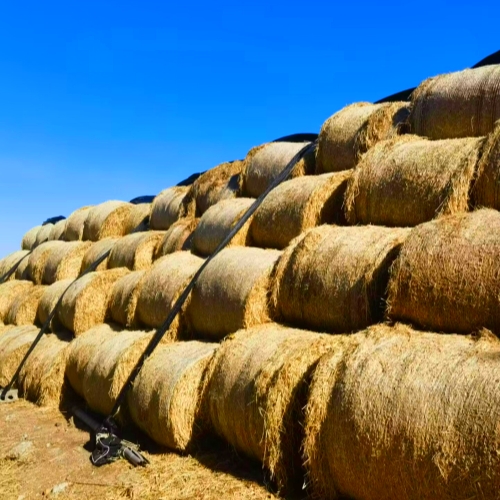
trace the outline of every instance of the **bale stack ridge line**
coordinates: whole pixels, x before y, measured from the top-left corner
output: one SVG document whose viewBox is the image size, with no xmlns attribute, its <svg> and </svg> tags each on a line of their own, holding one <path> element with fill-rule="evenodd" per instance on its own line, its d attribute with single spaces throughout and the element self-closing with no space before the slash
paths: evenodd
<svg viewBox="0 0 500 500">
<path fill-rule="evenodd" d="M 114 238 L 108 237 L 93 243 L 84 255 L 81 266 L 80 273 L 82 273 L 101 257 L 103 255 L 107 252 L 112 249 L 112 248 L 119 238 Z M 109 259 L 109 255 L 104 261 L 100 263 L 96 269 L 96 271 L 99 271 L 107 269 L 107 263 Z"/>
<path fill-rule="evenodd" d="M 31 250 L 34 246 L 36 239 L 36 237 L 38 233 L 42 227 L 41 225 L 37 225 L 26 232 L 23 237 L 22 240 L 21 248 L 24 250 Z"/>
<path fill-rule="evenodd" d="M 137 317 L 136 311 L 139 295 L 141 291 L 145 276 L 145 270 L 131 272 L 120 278 L 114 283 L 111 295 L 109 309 L 112 320 L 128 328 L 135 328 L 139 326 L 139 321 Z"/>
<path fill-rule="evenodd" d="M 83 238 L 84 227 L 85 221 L 91 210 L 94 206 L 86 206 L 80 208 L 76 210 L 67 218 L 66 223 L 65 229 L 63 234 L 62 239 L 68 241 L 75 241 L 82 240 Z"/>
<path fill-rule="evenodd" d="M 150 221 L 150 228 L 156 230 L 167 230 L 174 223 L 184 215 L 183 200 L 188 191 L 188 187 L 175 186 L 162 191 L 161 193 L 156 196 L 151 206 Z"/>
<path fill-rule="evenodd" d="M 499 341 L 486 333 L 478 340 L 462 336 L 421 333 L 402 326 L 392 328 L 382 325 L 374 328 L 356 348 L 343 357 L 328 354 L 320 360 L 313 377 L 306 413 L 304 451 L 313 495 L 323 498 L 362 498 L 368 500 L 419 500 L 425 498 L 466 500 L 472 498 L 497 498 L 500 485 L 500 468 L 498 423 L 500 418 L 500 394 L 497 383 L 500 354 Z"/>
<path fill-rule="evenodd" d="M 37 314 L 38 323 L 44 325 L 53 309 L 55 307 L 61 296 L 73 281 L 72 278 L 58 281 L 51 285 L 44 288 L 44 290 L 38 305 Z M 59 332 L 65 330 L 56 313 L 49 326 L 52 332 Z"/>
<path fill-rule="evenodd" d="M 46 288 L 44 285 L 38 285 L 30 288 L 25 292 L 17 295 L 10 308 L 6 318 L 7 323 L 20 326 L 23 325 L 34 325 L 37 315 L 38 306 L 41 298 Z"/>
<path fill-rule="evenodd" d="M 194 219 L 189 217 L 185 217 L 175 222 L 165 233 L 163 239 L 158 244 L 155 250 L 155 260 L 161 257 L 175 252 L 184 250 L 188 251 L 192 249 L 193 235 L 196 228 L 199 222 L 199 219 Z"/>
<path fill-rule="evenodd" d="M 28 258 L 28 263 L 25 270 L 26 277 L 37 284 L 42 284 L 43 280 L 43 276 L 46 264 L 47 261 L 53 252 L 56 253 L 61 252 L 67 243 L 63 241 L 48 241 L 36 247 L 32 252 Z"/>
<path fill-rule="evenodd" d="M 135 205 L 122 201 L 110 200 L 94 207 L 90 210 L 84 223 L 83 238 L 85 240 L 97 241 L 107 237 L 118 237 L 123 236 L 129 233 L 134 229 L 130 225 L 131 214 L 136 207 Z"/>
<path fill-rule="evenodd" d="M 83 258 L 88 249 L 92 246 L 92 242 L 71 241 L 73 242 L 65 242 L 65 244 L 57 247 L 57 249 L 51 252 L 45 262 L 42 275 L 42 282 L 49 285 L 63 279 L 76 279 L 79 274 Z"/>
<path fill-rule="evenodd" d="M 18 250 L 8 255 L 0 260 L 0 277 L 4 276 L 5 274 L 9 272 L 14 265 L 17 264 L 20 260 L 24 258 L 23 263 L 29 259 L 24 257 L 30 252 L 27 250 Z M 16 273 L 12 274 L 7 281 L 16 279 L 17 275 L 17 269 Z"/>
<path fill-rule="evenodd" d="M 7 317 L 12 306 L 18 297 L 24 297 L 33 287 L 33 283 L 29 281 L 23 281 L 13 280 L 0 284 L 0 323 L 4 323 L 7 321 Z"/>
<path fill-rule="evenodd" d="M 467 211 L 469 207 L 469 194 L 472 181 L 475 175 L 484 139 L 471 138 L 431 141 L 410 135 L 406 135 L 391 140 L 380 142 L 366 153 L 354 171 L 346 193 L 346 217 L 351 224 L 375 224 L 389 226 L 415 226 L 441 215 Z"/>
</svg>

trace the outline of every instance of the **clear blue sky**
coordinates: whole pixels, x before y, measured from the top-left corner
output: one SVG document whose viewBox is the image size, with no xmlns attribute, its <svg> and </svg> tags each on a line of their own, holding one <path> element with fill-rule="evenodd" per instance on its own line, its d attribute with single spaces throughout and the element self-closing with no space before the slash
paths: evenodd
<svg viewBox="0 0 500 500">
<path fill-rule="evenodd" d="M 226 2 L 119 1 L 47 2 L 1 2 L 0 10 L 0 257 L 18 248 L 23 232 L 52 215 L 67 215 L 79 206 L 155 193 L 194 172 L 207 169 L 221 162 L 243 157 L 252 146 L 295 132 L 317 132 L 325 118 L 346 104 L 361 100 L 374 100 L 415 85 L 428 76 L 468 67 L 499 48 L 498 27 L 499 2 L 388 2 L 280 1 Z"/>
</svg>

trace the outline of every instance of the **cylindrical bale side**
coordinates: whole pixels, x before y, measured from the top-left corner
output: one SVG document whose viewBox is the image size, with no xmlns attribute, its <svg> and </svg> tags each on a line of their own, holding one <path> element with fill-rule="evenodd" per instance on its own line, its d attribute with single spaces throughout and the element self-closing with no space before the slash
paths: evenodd
<svg viewBox="0 0 500 500">
<path fill-rule="evenodd" d="M 285 182 L 275 188 L 265 199 L 255 213 L 250 229 L 252 243 L 263 248 L 274 248 L 283 249 L 296 237 L 306 230 L 313 227 L 328 223 L 345 224 L 343 209 L 344 196 L 350 172 L 345 171 L 313 176 L 298 177 Z"/>
<path fill-rule="evenodd" d="M 23 237 L 22 240 L 21 248 L 24 250 L 31 250 L 34 246 L 36 239 L 37 234 L 42 227 L 41 225 L 37 225 L 26 232 Z"/>
<path fill-rule="evenodd" d="M 37 247 L 41 244 L 47 241 L 49 241 L 50 237 L 50 235 L 54 226 L 55 225 L 50 223 L 48 224 L 42 225 L 42 226 L 38 232 L 37 232 L 34 244 L 32 248 L 36 248 Z"/>
<path fill-rule="evenodd" d="M 169 229 L 171 225 L 183 216 L 183 200 L 188 191 L 188 187 L 180 186 L 176 186 L 164 190 L 155 197 L 151 206 L 150 219 L 150 228 L 156 230 L 165 230 Z"/>
<path fill-rule="evenodd" d="M 48 238 L 49 241 L 58 240 L 62 240 L 65 232 L 66 227 L 67 219 L 62 219 L 53 225 L 53 226 Z"/>
<path fill-rule="evenodd" d="M 129 234 L 133 232 L 140 232 L 148 230 L 149 222 L 149 217 L 151 209 L 151 203 L 142 203 L 130 207 L 129 219 L 127 224 L 129 228 L 125 234 Z"/>
<path fill-rule="evenodd" d="M 128 328 L 136 328 L 139 324 L 136 312 L 137 304 L 144 280 L 146 271 L 141 270 L 132 272 L 120 278 L 114 283 L 109 304 L 110 315 L 112 320 Z"/>
<path fill-rule="evenodd" d="M 25 296 L 33 287 L 33 282 L 22 280 L 12 280 L 7 282 L 0 284 L 0 322 L 5 323 L 9 312 L 17 298 Z"/>
<path fill-rule="evenodd" d="M 83 240 L 97 241 L 107 237 L 118 237 L 126 235 L 130 232 L 130 215 L 135 205 L 121 201 L 112 200 L 100 204 L 91 209 L 84 223 Z"/>
<path fill-rule="evenodd" d="M 8 255 L 0 260 L 0 277 L 4 276 L 7 273 L 11 270 L 11 268 L 23 259 L 22 264 L 23 264 L 27 261 L 29 257 L 26 257 L 30 250 L 18 250 Z M 17 276 L 17 268 L 16 272 L 11 275 L 8 280 L 23 279 L 23 278 Z"/>
<path fill-rule="evenodd" d="M 42 325 L 46 322 L 51 312 L 54 308 L 62 295 L 73 281 L 72 278 L 58 281 L 51 285 L 50 285 L 45 288 L 38 305 L 37 314 L 38 323 Z M 53 332 L 61 332 L 65 330 L 56 313 L 50 324 L 50 330 Z"/>
<path fill-rule="evenodd" d="M 179 251 L 186 250 L 186 251 L 191 250 L 194 232 L 200 220 L 186 217 L 175 222 L 167 231 L 162 239 L 158 244 L 155 251 L 155 260 L 156 260 L 163 256 Z"/>
<path fill-rule="evenodd" d="M 80 273 L 80 270 L 84 256 L 88 249 L 92 246 L 92 242 L 71 241 L 73 242 L 67 242 L 55 251 L 52 251 L 45 263 L 42 276 L 42 282 L 49 285 L 63 279 L 76 279 Z"/>
<path fill-rule="evenodd" d="M 82 273 L 101 257 L 103 255 L 107 252 L 111 250 L 119 238 L 114 238 L 108 237 L 93 243 L 91 247 L 88 249 L 84 255 L 81 266 L 80 273 Z M 107 269 L 108 256 L 96 269 L 96 271 L 101 271 Z"/>
<path fill-rule="evenodd" d="M 58 255 L 66 246 L 67 242 L 61 241 L 49 241 L 44 243 L 43 243 L 34 249 L 28 258 L 28 263 L 26 267 L 25 274 L 27 278 L 37 284 L 42 284 L 43 280 L 43 276 L 47 260 L 48 260 L 52 253 Z"/>
<path fill-rule="evenodd" d="M 66 223 L 65 229 L 63 234 L 62 239 L 66 241 L 75 241 L 82 240 L 83 238 L 84 227 L 85 221 L 91 210 L 94 206 L 86 206 L 80 208 L 76 210 L 67 218 Z"/>
<path fill-rule="evenodd" d="M 162 231 L 148 231 L 146 232 L 130 234 L 119 239 L 113 247 L 108 260 L 108 269 L 121 267 L 125 267 L 131 270 L 142 270 L 150 268 L 153 262 L 154 254 L 157 246 L 166 233 Z"/>
<path fill-rule="evenodd" d="M 352 224 L 373 224 L 389 226 L 414 226 L 442 215 L 467 211 L 469 207 L 469 195 L 472 181 L 476 173 L 478 162 L 484 139 L 471 138 L 431 141 L 410 135 L 406 135 L 390 140 L 381 142 L 368 151 L 355 169 L 348 185 L 345 204 L 347 220 Z"/>
<path fill-rule="evenodd" d="M 44 292 L 47 287 L 43 285 L 37 285 L 29 288 L 27 291 L 17 295 L 8 312 L 5 321 L 6 323 L 20 326 L 23 325 L 32 325 L 36 322 L 38 306 Z"/>
<path fill-rule="evenodd" d="M 278 264 L 275 278 L 273 282 L 272 301 L 277 318 L 291 324 L 322 331 L 344 333 L 358 330 L 381 320 L 384 312 L 386 292 L 390 266 L 397 256 L 401 245 L 410 230 L 403 228 L 390 228 L 375 226 L 357 226 L 353 227 L 321 226 L 309 231 L 286 249 Z"/>
<path fill-rule="evenodd" d="M 199 335 L 218 340 L 231 333 L 241 329 L 271 321 L 271 312 L 269 308 L 269 294 L 271 287 L 271 275 L 281 252 L 267 249 L 235 247 L 224 250 L 213 259 L 203 271 L 194 287 L 186 308 L 186 317 L 190 331 Z"/>
</svg>

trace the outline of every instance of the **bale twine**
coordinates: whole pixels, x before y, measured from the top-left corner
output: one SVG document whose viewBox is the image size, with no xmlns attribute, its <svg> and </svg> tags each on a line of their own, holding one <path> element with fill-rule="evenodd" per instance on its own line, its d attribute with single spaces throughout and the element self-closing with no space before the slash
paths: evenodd
<svg viewBox="0 0 500 500">
<path fill-rule="evenodd" d="M 48 335 L 44 335 L 24 365 L 19 375 L 19 386 L 25 398 L 41 406 L 59 406 L 65 389 L 65 370 L 66 362 L 69 352 L 69 342 L 66 340 L 62 340 L 53 334 Z"/>
<path fill-rule="evenodd" d="M 63 279 L 76 279 L 80 273 L 83 258 L 88 249 L 92 246 L 92 242 L 71 241 L 73 242 L 66 242 L 61 247 L 50 253 L 43 270 L 42 282 L 46 284 L 51 284 Z"/>
<path fill-rule="evenodd" d="M 58 310 L 58 317 L 63 326 L 74 332 L 75 336 L 81 334 L 90 328 L 105 321 L 108 310 L 108 306 L 113 284 L 116 280 L 128 273 L 128 270 L 121 268 L 111 270 L 92 272 L 84 276 L 73 284 L 64 296 L 61 304 Z"/>
<path fill-rule="evenodd" d="M 42 226 L 36 235 L 35 241 L 32 248 L 36 248 L 37 247 L 41 244 L 47 241 L 49 241 L 50 237 L 50 235 L 54 226 L 55 225 L 50 223 Z"/>
<path fill-rule="evenodd" d="M 136 313 L 137 303 L 146 272 L 143 270 L 132 272 L 118 279 L 114 284 L 112 289 L 109 308 L 112 320 L 128 328 L 136 328 L 139 323 Z"/>
<path fill-rule="evenodd" d="M 283 249 L 296 237 L 306 230 L 313 227 L 328 223 L 346 224 L 342 208 L 349 172 L 337 172 L 315 176 L 305 176 L 289 180 L 276 187 L 265 199 L 257 210 L 254 217 L 250 228 L 250 232 L 253 244 L 262 247 Z"/>
<path fill-rule="evenodd" d="M 151 206 L 150 221 L 150 225 L 151 229 L 160 230 L 166 230 L 183 215 L 183 200 L 188 191 L 188 187 L 182 186 L 175 186 L 162 191 L 162 192 L 155 197 Z"/>
<path fill-rule="evenodd" d="M 130 220 L 131 214 L 136 206 L 130 203 L 120 201 L 112 200 L 100 204 L 92 208 L 89 212 L 84 224 L 83 239 L 86 240 L 97 241 L 107 237 L 119 237 L 128 234 L 132 229 Z"/>
<path fill-rule="evenodd" d="M 61 241 L 48 241 L 35 248 L 28 258 L 28 263 L 25 270 L 25 276 L 36 284 L 42 284 L 45 266 L 52 253 L 59 254 L 67 244 L 67 242 Z"/>
<path fill-rule="evenodd" d="M 137 313 L 140 321 L 144 324 L 154 328 L 159 327 L 165 320 L 179 296 L 202 264 L 204 260 L 188 252 L 178 252 L 161 258 L 154 265 L 151 270 L 147 271 L 139 296 L 137 304 Z M 184 314 L 180 313 L 172 324 L 167 337 L 176 338 L 184 328 Z"/>
<path fill-rule="evenodd" d="M 130 415 L 135 424 L 159 444 L 178 451 L 185 452 L 190 449 L 209 427 L 207 409 L 204 403 L 207 367 L 218 345 L 214 344 L 192 341 L 159 346 L 143 366 L 127 398 Z"/>
<path fill-rule="evenodd" d="M 409 233 L 409 229 L 372 226 L 341 227 L 333 226 L 322 226 L 308 231 L 299 241 L 287 248 L 278 264 L 272 295 L 273 304 L 278 318 L 295 325 L 324 331 L 345 333 L 361 329 L 382 319 L 384 310 L 386 290 L 388 279 L 389 267 L 398 254 L 401 244 Z"/>
<path fill-rule="evenodd" d="M 19 326 L 24 325 L 31 325 L 35 324 L 39 302 L 46 288 L 44 285 L 36 285 L 21 293 L 16 296 L 6 316 L 6 323 L 7 323 Z"/>
<path fill-rule="evenodd" d="M 35 243 L 37 234 L 42 227 L 41 225 L 37 225 L 25 233 L 22 239 L 21 249 L 26 250 L 31 250 L 33 247 Z"/>
<path fill-rule="evenodd" d="M 500 213 L 489 208 L 466 214 L 456 214 L 420 225 L 412 231 L 403 245 L 399 256 L 392 267 L 388 291 L 388 316 L 393 319 L 407 321 L 433 331 L 465 333 L 485 327 L 500 335 L 500 319 L 498 313 L 500 302 L 500 275 L 497 271 L 500 257 Z"/>
<path fill-rule="evenodd" d="M 480 151 L 485 139 L 472 138 L 431 141 L 414 136 L 407 135 L 381 142 L 366 153 L 354 171 L 349 183 L 346 195 L 346 217 L 351 224 L 375 224 L 389 226 L 415 226 L 441 215 L 467 211 L 469 206 L 469 193 L 478 162 Z"/>
<path fill-rule="evenodd" d="M 246 198 L 234 198 L 236 199 L 223 200 L 206 211 L 200 220 L 193 234 L 193 250 L 198 254 L 204 256 L 210 256 L 254 202 L 254 199 Z M 250 244 L 250 234 L 249 232 L 252 216 L 233 238 L 228 246 L 244 246 Z"/>
<path fill-rule="evenodd" d="M 152 264 L 155 251 L 157 246 L 164 236 L 166 232 L 158 231 L 146 231 L 148 232 L 130 234 L 119 239 L 113 247 L 108 259 L 108 268 L 112 268 L 125 267 L 131 270 L 142 270 L 150 268 Z"/>
<path fill-rule="evenodd" d="M 26 295 L 33 287 L 33 283 L 29 281 L 13 280 L 0 284 L 0 322 L 5 323 L 10 309 L 17 298 Z"/>
<path fill-rule="evenodd" d="M 269 322 L 271 314 L 269 308 L 268 297 L 271 286 L 271 274 L 281 253 L 276 250 L 266 250 L 258 248 L 250 248 L 237 247 L 224 250 L 214 258 L 204 270 L 195 285 L 186 309 L 186 314 L 190 331 L 210 338 L 219 340 L 227 334 L 256 325 Z"/>
<path fill-rule="evenodd" d="M 495 123 L 500 117 L 500 92 L 498 91 L 500 79 L 500 65 L 491 65 L 484 67 L 446 74 L 425 80 L 412 94 L 412 110 L 409 120 L 412 133 L 434 139 L 445 139 L 487 135 L 493 130 Z"/>
<path fill-rule="evenodd" d="M 259 197 L 286 167 L 296 154 L 308 144 L 308 142 L 272 142 L 251 149 L 244 161 L 244 168 L 241 175 L 241 191 L 244 196 L 255 198 Z M 290 176 L 292 178 L 314 173 L 315 167 L 314 153 L 309 153 L 300 160 L 294 167 Z"/>
<path fill-rule="evenodd" d="M 110 250 L 118 240 L 120 238 L 113 238 L 109 237 L 101 240 L 97 242 L 94 242 L 84 255 L 81 266 L 80 273 L 82 273 L 100 257 Z M 109 256 L 96 268 L 96 271 L 106 270 Z"/>
<path fill-rule="evenodd" d="M 48 237 L 49 241 L 56 240 L 62 240 L 65 232 L 67 219 L 63 219 L 54 224 Z"/>
<path fill-rule="evenodd" d="M 83 381 L 86 368 L 89 362 L 96 356 L 104 342 L 120 332 L 119 328 L 115 325 L 101 324 L 90 329 L 80 336 L 71 341 L 66 364 L 65 374 L 71 386 L 79 396 L 84 396 L 83 387 Z"/>
<path fill-rule="evenodd" d="M 200 217 L 204 213 L 212 206 L 224 199 L 228 199 L 235 198 L 238 194 L 239 190 L 240 176 L 244 165 L 244 161 L 234 161 L 221 164 L 209 170 L 196 179 L 190 188 L 183 201 L 184 208 L 184 212 L 192 217 Z"/>
<path fill-rule="evenodd" d="M 67 219 L 65 228 L 62 239 L 68 241 L 75 241 L 82 240 L 83 238 L 84 227 L 85 221 L 91 210 L 94 206 L 86 206 L 78 209 L 71 213 Z"/>
<path fill-rule="evenodd" d="M 65 279 L 56 282 L 53 284 L 45 288 L 38 304 L 37 315 L 38 323 L 42 325 L 46 322 L 50 314 L 56 305 L 61 296 L 73 281 L 72 279 Z M 56 313 L 49 326 L 52 332 L 59 332 L 65 330 Z"/>
<path fill-rule="evenodd" d="M 29 259 L 24 257 L 29 254 L 29 250 L 18 250 L 8 255 L 0 260 L 0 277 L 4 276 L 8 272 L 10 271 L 12 267 L 20 261 L 20 260 L 24 258 L 23 263 Z M 9 277 L 8 281 L 16 279 L 23 279 L 21 278 L 17 278 L 17 269 L 16 272 Z"/>
<path fill-rule="evenodd" d="M 131 372 L 153 335 L 144 332 L 136 331 L 124 331 L 105 340 L 96 351 L 86 366 L 82 384 L 84 398 L 91 409 L 104 415 L 109 415 L 118 395 Z M 122 412 L 121 417 L 126 417 Z"/>
<path fill-rule="evenodd" d="M 500 347 L 497 339 L 492 340 L 492 334 L 484 335 L 479 340 L 455 335 L 441 335 L 417 332 L 402 326 L 393 328 L 381 325 L 346 356 L 326 355 L 319 363 L 312 380 L 306 414 L 305 460 L 313 488 L 313 495 L 324 498 L 362 498 L 368 500 L 418 500 L 427 498 L 464 500 L 474 498 L 497 498 L 500 485 L 500 468 L 498 423 L 500 418 L 500 395 L 497 384 Z"/>
<path fill-rule="evenodd" d="M 194 219 L 189 217 L 185 217 L 174 223 L 166 232 L 162 240 L 158 244 L 155 251 L 155 260 L 165 255 L 179 251 L 186 250 L 191 250 L 194 231 L 199 223 L 199 219 Z"/>
</svg>

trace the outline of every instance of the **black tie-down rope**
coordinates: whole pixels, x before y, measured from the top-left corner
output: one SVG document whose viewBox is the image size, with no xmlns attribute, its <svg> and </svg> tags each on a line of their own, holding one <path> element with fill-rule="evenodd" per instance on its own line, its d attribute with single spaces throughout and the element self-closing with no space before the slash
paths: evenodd
<svg viewBox="0 0 500 500">
<path fill-rule="evenodd" d="M 11 276 L 15 273 L 21 263 L 27 258 L 31 255 L 32 251 L 31 249 L 30 251 L 14 264 L 4 275 L 0 276 L 0 284 L 2 284 L 9 280 Z"/>
</svg>

